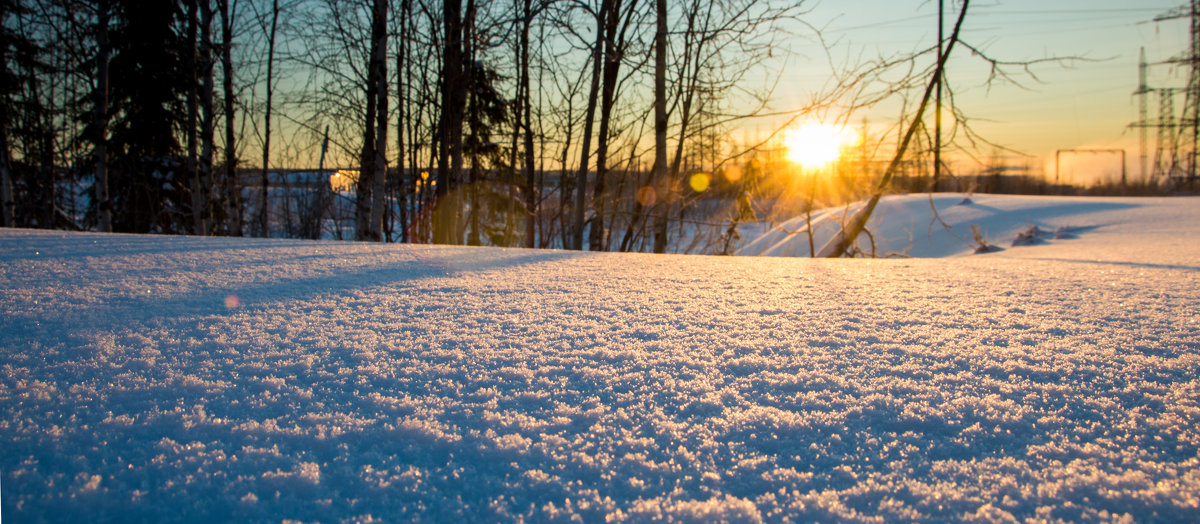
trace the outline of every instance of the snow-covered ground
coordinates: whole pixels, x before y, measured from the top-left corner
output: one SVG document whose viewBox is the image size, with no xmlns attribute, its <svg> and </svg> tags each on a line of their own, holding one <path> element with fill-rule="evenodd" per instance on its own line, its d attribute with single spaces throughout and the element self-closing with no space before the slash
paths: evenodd
<svg viewBox="0 0 1200 524">
<path fill-rule="evenodd" d="M 1118 198 L 1045 197 L 997 195 L 975 195 L 940 193 L 891 196 L 882 199 L 868 224 L 868 233 L 860 236 L 856 245 L 861 252 L 869 256 L 940 257 L 972 255 L 978 246 L 971 228 L 975 225 L 989 244 L 996 248 L 1007 248 L 1022 233 L 1035 226 L 1044 234 L 1032 239 L 1034 244 L 1052 243 L 1057 235 L 1057 240 L 1089 237 L 1092 230 L 1103 229 L 1102 238 L 1117 232 L 1141 234 L 1165 228 L 1166 233 L 1174 236 L 1175 226 L 1164 223 L 1187 218 L 1174 213 L 1196 214 L 1185 206 L 1181 209 L 1161 205 L 1162 200 Z M 740 231 L 743 241 L 736 254 L 746 256 L 810 257 L 811 253 L 807 224 L 811 223 L 813 246 L 817 252 L 839 231 L 844 218 L 858 209 L 857 204 L 823 211 L 815 211 L 811 217 L 799 216 L 779 224 L 745 224 Z M 1178 234 L 1174 244 L 1191 243 L 1183 231 Z M 1145 244 L 1139 241 L 1128 246 L 1140 252 Z"/>
<path fill-rule="evenodd" d="M 1200 505 L 1200 199 L 1048 199 L 975 195 L 972 204 L 940 213 L 951 224 L 979 223 L 1002 252 L 931 259 L 815 260 L 806 258 L 666 256 L 298 241 L 85 234 L 0 229 L 0 510 L 5 521 L 397 521 L 634 520 L 729 521 L 930 520 L 1082 520 L 1197 521 Z M 884 212 L 885 225 L 902 224 L 913 232 L 909 254 L 920 254 L 928 220 Z M 1072 234 L 1012 248 L 1010 233 L 1031 225 Z M 928 197 L 905 197 L 881 209 L 928 208 Z"/>
</svg>

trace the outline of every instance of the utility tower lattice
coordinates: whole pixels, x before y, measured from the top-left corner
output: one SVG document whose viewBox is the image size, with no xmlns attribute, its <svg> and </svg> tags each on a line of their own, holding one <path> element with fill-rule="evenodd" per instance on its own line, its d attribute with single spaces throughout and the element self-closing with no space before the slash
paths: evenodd
<svg viewBox="0 0 1200 524">
<path fill-rule="evenodd" d="M 1149 65 L 1146 60 L 1145 47 L 1140 49 L 1139 70 L 1139 88 L 1133 95 L 1138 97 L 1139 119 L 1135 127 L 1139 128 L 1139 172 L 1143 178 L 1147 178 L 1150 174 L 1148 163 L 1147 149 L 1148 141 L 1148 129 L 1150 125 L 1148 116 L 1147 95 L 1153 91 L 1148 85 L 1148 75 Z"/>
<path fill-rule="evenodd" d="M 1159 91 L 1159 122 L 1157 142 L 1158 146 L 1155 157 L 1155 168 L 1156 174 L 1174 174 L 1178 153 L 1178 143 L 1175 138 L 1177 125 L 1175 120 L 1174 97 L 1174 90 L 1162 87 Z"/>
<path fill-rule="evenodd" d="M 1139 65 L 1139 86 L 1134 95 L 1139 97 L 1139 121 L 1131 126 L 1139 128 L 1140 154 L 1142 173 L 1153 179 L 1169 177 L 1178 181 L 1194 183 L 1198 176 L 1197 153 L 1200 144 L 1200 0 L 1192 0 L 1187 4 L 1154 18 L 1154 22 L 1182 19 L 1190 19 L 1189 47 L 1183 55 L 1162 62 L 1148 63 L 1143 48 Z M 1186 87 L 1173 87 L 1151 88 L 1147 81 L 1149 65 L 1172 64 L 1186 67 L 1188 74 Z M 1156 149 L 1152 172 L 1147 171 L 1147 129 L 1153 127 L 1158 129 Z M 1151 122 L 1148 117 L 1147 98 L 1151 93 L 1157 93 L 1159 100 L 1159 114 L 1156 122 Z M 1175 92 L 1185 93 L 1183 110 L 1176 114 L 1174 99 Z"/>
<path fill-rule="evenodd" d="M 1184 108 L 1179 124 L 1179 131 L 1175 137 L 1180 146 L 1177 151 L 1174 166 L 1186 166 L 1186 171 L 1178 174 L 1173 170 L 1170 175 L 1185 177 L 1189 183 L 1197 177 L 1197 146 L 1200 141 L 1200 0 L 1191 0 L 1188 15 L 1190 19 L 1190 48 L 1187 54 L 1182 60 L 1189 67 L 1189 71 Z M 1185 157 L 1179 158 L 1179 152 L 1184 153 Z"/>
</svg>

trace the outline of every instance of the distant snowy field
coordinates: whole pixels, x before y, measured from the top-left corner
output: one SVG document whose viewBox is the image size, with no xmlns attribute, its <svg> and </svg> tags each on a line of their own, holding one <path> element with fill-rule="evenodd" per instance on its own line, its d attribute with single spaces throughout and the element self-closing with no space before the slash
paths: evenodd
<svg viewBox="0 0 1200 524">
<path fill-rule="evenodd" d="M 959 194 L 936 205 L 952 227 L 980 224 L 1000 252 L 969 256 L 930 228 L 927 195 L 885 200 L 875 237 L 899 236 L 909 252 L 946 258 L 853 260 L 751 257 L 691 257 L 298 241 L 87 234 L 0 229 L 0 511 L 5 522 L 49 521 L 517 521 L 803 521 L 1078 520 L 1197 521 L 1200 517 L 1200 199 L 1087 199 L 977 196 L 956 210 Z M 1031 225 L 1072 234 L 1012 248 L 1010 235 Z"/>
</svg>

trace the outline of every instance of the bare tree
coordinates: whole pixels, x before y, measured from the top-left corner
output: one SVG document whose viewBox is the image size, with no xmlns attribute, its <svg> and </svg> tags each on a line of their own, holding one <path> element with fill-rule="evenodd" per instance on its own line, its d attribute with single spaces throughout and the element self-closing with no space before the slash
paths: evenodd
<svg viewBox="0 0 1200 524">
<path fill-rule="evenodd" d="M 108 233 L 112 231 L 111 208 L 109 204 L 107 146 L 108 110 L 108 65 L 110 51 L 108 37 L 111 8 L 107 0 L 98 0 L 96 7 L 96 27 L 95 31 L 97 47 L 95 68 L 96 74 L 93 98 L 93 143 L 95 158 L 95 197 L 98 203 L 97 208 L 98 230 Z M 7 139 L 5 139 L 5 154 L 7 155 Z M 7 184 L 7 165 L 5 165 L 6 177 Z M 7 164 L 7 157 L 3 162 Z"/>
<path fill-rule="evenodd" d="M 7 28 L 9 14 L 11 8 L 8 1 L 0 0 L 0 49 L 0 96 L 0 227 L 13 227 L 15 220 L 15 206 L 11 165 L 11 153 L 9 135 L 9 122 L 13 116 L 11 108 L 12 102 L 9 96 L 16 79 L 9 73 L 10 55 L 10 40 Z"/>
<path fill-rule="evenodd" d="M 659 190 L 659 194 L 665 194 L 669 189 L 666 173 L 667 161 L 667 129 L 668 125 L 666 107 L 666 55 L 667 33 L 667 7 L 666 0 L 656 0 L 656 20 L 654 74 L 654 111 L 655 129 L 653 178 Z M 655 253 L 665 253 L 668 239 L 665 227 L 661 232 L 656 228 L 653 249 Z M 659 213 L 666 213 L 665 209 Z"/>
<path fill-rule="evenodd" d="M 861 233 L 883 194 L 888 187 L 916 131 L 920 127 L 925 109 L 928 104 L 935 89 L 940 88 L 946 62 L 959 39 L 960 31 L 969 7 L 969 0 L 963 0 L 963 4 L 951 35 L 944 50 L 940 52 L 932 78 L 928 83 L 912 121 L 905 132 L 887 169 L 881 178 L 874 192 L 864 205 L 847 220 L 840 231 L 819 251 L 818 256 L 828 258 L 842 257 L 854 243 L 857 237 Z"/>
<path fill-rule="evenodd" d="M 441 110 L 439 120 L 439 150 L 438 154 L 439 174 L 436 187 L 436 198 L 441 202 L 434 225 L 434 239 L 436 243 L 457 244 L 462 242 L 462 233 L 459 204 L 446 199 L 452 189 L 459 186 L 463 163 L 463 130 L 469 73 L 467 67 L 464 50 L 464 18 L 461 0 L 443 0 L 443 41 L 441 85 Z M 467 13 L 472 11 L 475 0 L 468 0 Z"/>
<path fill-rule="evenodd" d="M 387 33 L 386 26 L 388 0 L 374 0 L 371 17 L 371 36 L 366 87 L 366 107 L 365 130 L 362 146 L 361 165 L 357 186 L 356 221 L 356 240 L 383 241 L 382 225 L 384 190 L 384 181 L 386 170 L 386 144 L 388 117 L 387 110 L 388 104 L 386 66 Z"/>
<path fill-rule="evenodd" d="M 184 60 L 184 65 L 187 69 L 188 81 L 186 90 L 187 106 L 186 127 L 185 136 L 187 151 L 186 169 L 190 185 L 190 196 L 192 220 L 192 235 L 204 235 L 207 230 L 204 209 L 206 200 L 198 164 L 198 121 L 199 115 L 198 70 L 197 35 L 199 23 L 197 11 L 198 7 L 197 0 L 185 0 L 187 23 L 187 41 Z"/>
<path fill-rule="evenodd" d="M 532 6 L 532 0 L 523 0 L 522 20 L 520 37 L 521 59 L 520 87 L 521 109 L 524 132 L 525 203 L 526 213 L 525 247 L 533 249 L 536 245 L 540 184 L 535 184 L 535 171 L 534 132 L 532 120 L 532 99 L 530 85 L 530 28 L 535 15 Z"/>
<path fill-rule="evenodd" d="M 371 179 L 373 186 L 371 192 L 371 209 L 370 218 L 371 240 L 386 241 L 383 231 L 383 218 L 387 165 L 386 155 L 387 147 L 388 110 L 387 45 L 387 14 L 388 0 L 375 0 L 372 23 L 372 62 L 371 75 L 374 82 L 377 108 L 375 142 L 372 148 L 374 158 L 372 164 L 374 172 Z M 371 126 L 369 120 L 366 125 Z"/>
<path fill-rule="evenodd" d="M 603 48 L 603 36 L 605 32 L 607 14 L 611 11 L 610 6 L 614 0 L 602 0 L 599 9 L 595 14 L 596 26 L 595 44 L 591 49 L 591 81 L 588 94 L 583 125 L 584 125 L 579 157 L 580 166 L 576 176 L 576 187 L 575 206 L 573 210 L 572 249 L 583 250 L 587 185 L 587 178 L 592 135 L 600 83 Z"/>
<path fill-rule="evenodd" d="M 830 95 L 815 98 L 809 105 L 780 112 L 770 108 L 774 85 L 769 84 L 758 90 L 749 89 L 748 81 L 763 64 L 771 62 L 773 55 L 789 53 L 786 39 L 798 37 L 787 27 L 802 26 L 801 18 L 808 8 L 805 2 L 774 3 L 751 0 L 691 0 L 680 4 L 673 19 L 675 26 L 668 31 L 667 115 L 670 133 L 675 140 L 662 180 L 658 181 L 655 201 L 649 210 L 652 215 L 655 243 L 664 242 L 663 251 L 670 242 L 670 224 L 683 224 L 682 217 L 700 195 L 688 193 L 684 170 L 688 149 L 702 148 L 699 141 L 734 126 L 765 116 L 797 118 L 829 103 L 834 97 Z M 718 154 L 715 145 L 708 147 L 712 156 L 708 169 L 713 170 L 730 159 Z M 640 221 L 641 207 L 635 203 L 632 222 Z"/>
<path fill-rule="evenodd" d="M 241 194 L 241 185 L 237 170 L 238 161 L 235 134 L 235 108 L 236 96 L 233 88 L 234 74 L 234 66 L 232 58 L 233 34 L 231 6 L 231 0 L 218 0 L 222 33 L 221 54 L 223 87 L 224 139 L 224 163 L 225 173 L 223 179 L 223 212 L 225 216 L 224 233 L 236 236 L 243 236 Z"/>
<path fill-rule="evenodd" d="M 10 108 L 13 102 L 9 99 L 9 92 L 15 80 L 8 71 L 10 49 L 9 34 L 0 34 L 0 79 L 4 85 L 0 89 L 0 227 L 13 227 L 15 220 L 15 203 L 13 191 L 13 179 L 11 167 L 11 153 L 9 135 L 9 123 L 13 113 Z M 0 0 L 0 31 L 7 33 L 6 29 L 9 13 L 9 6 L 6 1 Z"/>
<path fill-rule="evenodd" d="M 212 198 L 215 189 L 213 173 L 214 141 L 214 66 L 212 56 L 212 38 L 211 34 L 213 11 L 211 0 L 198 0 L 200 4 L 200 37 L 198 63 L 200 79 L 200 93 L 199 97 L 200 113 L 200 139 L 199 176 L 202 182 L 201 194 L 205 196 L 204 203 L 206 217 L 213 217 L 214 204 Z M 206 229 L 198 234 L 205 235 L 211 233 L 214 223 L 206 223 Z"/>
<path fill-rule="evenodd" d="M 7 125 L 0 125 L 0 227 L 12 227 L 14 223 L 14 204 L 12 178 L 10 164 L 9 142 Z M 7 103 L 0 110 L 0 118 L 7 118 Z M 5 58 L 0 55 L 0 59 Z"/>
<path fill-rule="evenodd" d="M 397 166 L 396 195 L 398 199 L 400 229 L 400 241 L 404 243 L 410 242 L 409 216 L 407 202 L 410 197 L 407 184 L 408 177 L 405 167 L 406 148 L 405 129 L 408 118 L 407 106 L 406 69 L 406 57 L 409 51 L 410 42 L 409 27 L 411 16 L 411 0 L 401 0 L 401 5 L 396 17 L 398 19 L 396 67 L 397 115 L 396 127 L 397 135 Z M 388 241 L 392 240 L 389 227 L 388 234 Z M 388 206 L 387 210 L 390 216 L 392 206 Z"/>
<path fill-rule="evenodd" d="M 555 80 L 556 98 L 562 101 L 562 105 L 551 110 L 553 121 L 551 127 L 561 133 L 558 168 L 559 176 L 557 210 L 552 216 L 557 219 L 561 246 L 572 249 L 576 247 L 574 232 L 583 230 L 572 226 L 575 222 L 575 215 L 568 212 L 574 209 L 583 210 L 579 202 L 573 203 L 577 193 L 575 189 L 579 180 L 571 166 L 570 154 L 573 150 L 574 131 L 580 118 L 575 102 L 589 78 L 595 79 L 595 75 L 588 76 L 589 68 L 584 68 L 576 75 L 561 75 L 562 81 Z M 563 55 L 551 55 L 549 67 L 564 69 L 570 68 L 562 62 L 567 57 Z M 555 17 L 554 22 L 558 27 L 569 27 L 569 23 Z M 582 215 L 579 215 L 578 223 L 582 225 Z"/>
<path fill-rule="evenodd" d="M 269 197 L 269 167 L 270 163 L 272 107 L 275 83 L 274 73 L 276 37 L 278 28 L 279 10 L 278 0 L 272 0 L 269 29 L 267 31 L 267 68 L 265 88 L 264 127 L 263 134 L 261 188 L 261 192 L 258 222 L 260 236 L 265 237 L 270 236 L 269 225 L 269 212 L 270 208 Z"/>
<path fill-rule="evenodd" d="M 626 37 L 637 6 L 637 0 L 632 0 L 622 9 L 622 0 L 611 0 L 606 2 L 608 11 L 604 16 L 602 86 L 600 104 L 600 125 L 596 156 L 596 180 L 593 196 L 594 217 L 589 236 L 590 249 L 594 251 L 605 250 L 608 244 L 608 236 L 605 221 L 606 202 L 610 197 L 606 187 L 609 164 L 610 135 L 614 116 L 613 110 L 620 69 L 626 50 Z"/>
</svg>

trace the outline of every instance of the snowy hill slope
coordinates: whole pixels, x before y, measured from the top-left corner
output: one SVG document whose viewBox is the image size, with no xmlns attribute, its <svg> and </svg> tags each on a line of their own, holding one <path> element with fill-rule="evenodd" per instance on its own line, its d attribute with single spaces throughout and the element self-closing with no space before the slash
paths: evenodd
<svg viewBox="0 0 1200 524">
<path fill-rule="evenodd" d="M 85 234 L 0 229 L 0 510 L 7 521 L 368 521 L 634 520 L 733 521 L 1119 519 L 1192 521 L 1200 506 L 1200 199 L 1085 199 L 1055 215 L 1029 213 L 1033 222 L 1078 227 L 1076 237 L 982 255 L 934 259 L 841 260 L 633 255 L 402 245 Z M 976 204 L 1003 209 L 980 195 Z"/>
<path fill-rule="evenodd" d="M 1173 215 L 1180 212 L 1196 216 L 1194 211 L 1175 209 L 1188 206 L 1167 199 L 1052 197 L 999 195 L 938 194 L 891 195 L 883 198 L 867 226 L 874 238 L 876 256 L 897 255 L 926 258 L 971 255 L 977 246 L 970 227 L 977 225 L 990 244 L 1007 249 L 1020 233 L 1034 226 L 1050 234 L 1042 240 L 1051 240 L 1057 231 L 1060 237 L 1076 238 L 1088 236 L 1098 228 L 1102 234 L 1136 233 L 1140 229 L 1161 227 L 1155 224 L 1186 218 Z M 741 233 L 746 240 L 737 255 L 810 257 L 807 217 L 800 216 L 771 227 L 765 224 L 749 226 Z M 817 251 L 839 231 L 843 217 L 859 208 L 854 205 L 815 212 L 811 218 L 814 245 Z M 865 235 L 859 238 L 858 246 L 865 253 L 871 253 L 871 238 Z"/>
</svg>

